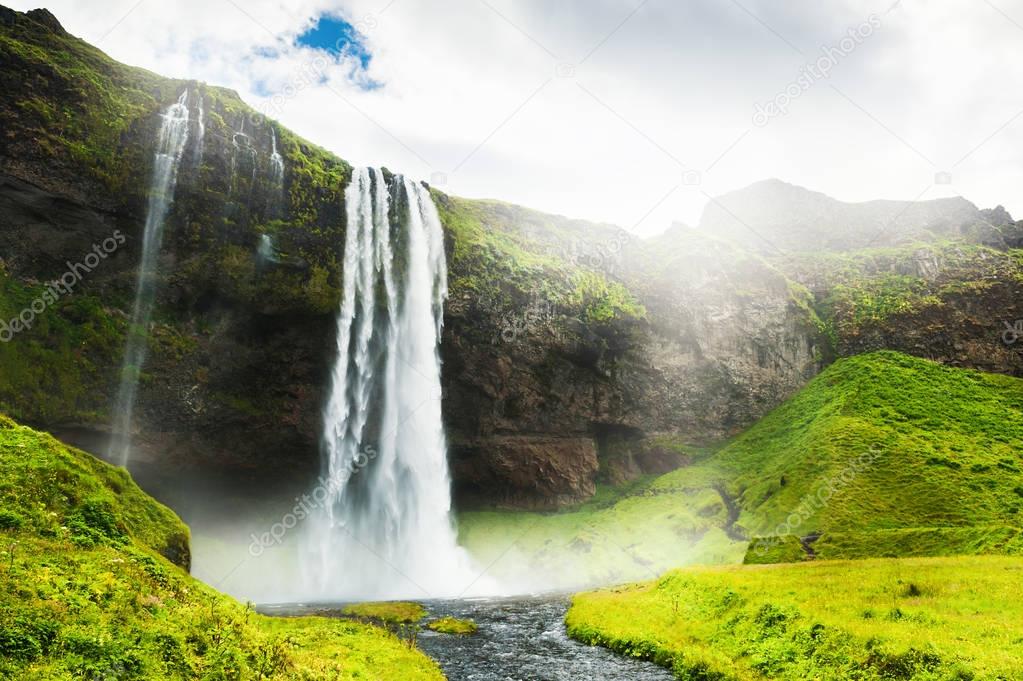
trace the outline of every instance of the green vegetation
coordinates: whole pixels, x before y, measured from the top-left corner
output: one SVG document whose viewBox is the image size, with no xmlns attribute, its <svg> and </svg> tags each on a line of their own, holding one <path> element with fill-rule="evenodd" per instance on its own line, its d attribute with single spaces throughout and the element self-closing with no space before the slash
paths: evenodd
<svg viewBox="0 0 1023 681">
<path fill-rule="evenodd" d="M 115 469 L 50 437 L 0 418 L 0 678 L 48 681 L 97 678 L 238 680 L 261 679 L 443 679 L 434 663 L 385 630 L 356 622 L 319 618 L 269 618 L 258 614 L 188 576 L 188 530 L 172 512 L 143 494 L 123 469 Z"/>
<path fill-rule="evenodd" d="M 566 620 L 570 635 L 586 643 L 604 645 L 621 654 L 651 660 L 672 669 L 678 678 L 707 680 L 798 679 L 842 680 L 849 679 L 1017 679 L 1023 654 L 1023 605 L 1016 595 L 1023 576 L 1023 559 L 1002 557 L 969 557 L 812 563 L 763 567 L 727 567 L 675 570 L 654 581 L 576 595 Z"/>
<path fill-rule="evenodd" d="M 123 145 L 139 120 L 156 113 L 160 101 L 169 99 L 178 84 L 146 71 L 116 63 L 99 50 L 67 34 L 44 29 L 34 21 L 23 20 L 0 28 L 0 57 L 9 73 L 19 73 L 33 86 L 10 92 L 11 108 L 0 107 L 0 120 L 8 134 L 18 133 L 19 145 L 80 169 L 101 186 L 113 193 L 138 189 L 137 180 L 138 169 L 147 167 L 140 144 Z"/>
<path fill-rule="evenodd" d="M 595 249 L 604 241 L 612 242 L 615 232 L 608 226 L 605 234 L 593 233 L 593 226 L 495 201 L 466 200 L 445 195 L 435 190 L 433 196 L 445 228 L 453 237 L 453 252 L 449 275 L 449 287 L 453 298 L 465 297 L 485 301 L 497 307 L 511 309 L 530 299 L 541 300 L 563 308 L 587 322 L 602 323 L 617 319 L 636 319 L 644 317 L 646 312 L 626 287 L 597 270 L 585 267 L 585 258 L 577 257 L 579 249 Z"/>
<path fill-rule="evenodd" d="M 470 619 L 460 619 L 448 616 L 432 621 L 427 624 L 427 628 L 433 631 L 440 633 L 456 635 L 471 635 L 477 633 L 478 628 L 474 621 Z"/>
<path fill-rule="evenodd" d="M 827 558 L 1019 552 L 1023 502 L 1023 379 L 951 368 L 892 352 L 881 352 L 839 360 L 784 404 L 717 451 L 702 454 L 689 465 L 636 486 L 626 494 L 556 513 L 470 512 L 460 516 L 460 539 L 485 565 L 503 555 L 492 569 L 505 578 L 527 582 L 530 574 L 541 574 L 569 585 L 643 578 L 677 565 L 802 560 L 817 555 Z M 804 547 L 799 538 L 821 534 Z"/>
<path fill-rule="evenodd" d="M 422 605 L 412 602 L 395 602 L 370 602 L 354 604 L 343 609 L 343 614 L 355 617 L 379 621 L 390 624 L 413 624 L 419 622 L 426 614 L 426 610 Z"/>
<path fill-rule="evenodd" d="M 41 313 L 32 315 L 32 327 L 15 334 L 8 342 L 0 343 L 0 410 L 16 418 L 34 422 L 91 422 L 102 420 L 108 408 L 107 389 L 114 377 L 113 367 L 118 366 L 126 324 L 111 313 L 98 298 L 83 291 L 63 296 Z M 9 276 L 0 263 L 0 319 L 7 324 L 42 297 L 47 288 L 43 285 L 23 283 Z"/>
<path fill-rule="evenodd" d="M 994 374 L 961 370 L 891 352 L 880 352 L 837 361 L 800 392 L 717 453 L 711 460 L 741 511 L 737 524 L 752 535 L 890 530 L 899 528 L 1021 526 L 1021 497 L 1015 492 L 1023 463 L 1023 380 Z M 684 470 L 659 478 L 654 489 L 669 489 L 692 474 Z"/>
<path fill-rule="evenodd" d="M 846 253 L 831 252 L 808 255 L 791 255 L 778 261 L 778 266 L 786 272 L 799 272 L 804 277 L 826 285 L 828 296 L 818 302 L 818 311 L 836 340 L 852 340 L 868 329 L 900 315 L 918 314 L 929 309 L 940 310 L 962 295 L 979 292 L 1011 282 L 1023 282 L 1023 265 L 1017 252 L 1005 252 L 974 243 L 945 240 L 931 243 L 914 243 L 896 247 L 867 249 Z"/>
</svg>

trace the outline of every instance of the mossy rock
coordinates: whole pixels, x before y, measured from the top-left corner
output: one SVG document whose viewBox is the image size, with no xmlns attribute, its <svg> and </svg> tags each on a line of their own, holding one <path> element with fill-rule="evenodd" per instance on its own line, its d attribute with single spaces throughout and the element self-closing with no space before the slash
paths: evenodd
<svg viewBox="0 0 1023 681">
<path fill-rule="evenodd" d="M 420 604 L 413 602 L 404 602 L 395 601 L 391 602 L 373 602 L 361 603 L 349 606 L 342 610 L 342 614 L 363 619 L 373 620 L 391 624 L 413 624 L 419 622 L 426 614 L 426 609 Z"/>
<path fill-rule="evenodd" d="M 448 616 L 427 623 L 427 628 L 438 633 L 457 635 L 472 635 L 478 633 L 478 627 L 474 621 L 470 619 L 461 619 Z"/>
</svg>

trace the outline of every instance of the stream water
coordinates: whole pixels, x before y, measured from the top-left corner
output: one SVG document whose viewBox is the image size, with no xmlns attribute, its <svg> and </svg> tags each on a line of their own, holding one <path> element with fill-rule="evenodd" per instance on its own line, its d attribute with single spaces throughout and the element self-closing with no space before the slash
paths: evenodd
<svg viewBox="0 0 1023 681">
<path fill-rule="evenodd" d="M 448 616 L 474 620 L 480 629 L 474 636 L 460 636 L 435 633 L 424 628 L 418 639 L 419 648 L 437 661 L 450 681 L 576 681 L 583 679 L 635 681 L 668 681 L 673 678 L 670 672 L 651 663 L 620 657 L 603 648 L 582 645 L 567 637 L 563 621 L 568 605 L 568 596 L 545 596 L 423 601 L 430 619 Z M 268 614 L 292 615 L 323 611 L 324 606 L 268 606 L 260 609 Z"/>
</svg>

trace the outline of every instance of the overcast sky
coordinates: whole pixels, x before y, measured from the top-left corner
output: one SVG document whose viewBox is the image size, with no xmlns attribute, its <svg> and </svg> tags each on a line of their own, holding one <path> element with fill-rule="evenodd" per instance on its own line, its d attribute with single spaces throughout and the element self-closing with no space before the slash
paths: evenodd
<svg viewBox="0 0 1023 681">
<path fill-rule="evenodd" d="M 852 201 L 962 195 L 985 208 L 1001 203 L 1021 219 L 1023 211 L 1023 0 L 790 1 L 758 0 L 314 0 L 49 0 L 47 6 L 69 31 L 93 43 L 118 60 L 161 73 L 230 87 L 293 130 L 357 165 L 380 165 L 440 184 L 445 191 L 465 196 L 498 198 L 557 213 L 617 223 L 644 234 L 660 232 L 675 220 L 695 224 L 707 198 L 772 176 Z M 297 39 L 325 16 L 341 17 L 357 30 L 355 42 L 330 59 L 323 79 L 311 70 L 323 53 Z M 32 9 L 45 0 L 3 0 L 18 9 Z"/>
</svg>

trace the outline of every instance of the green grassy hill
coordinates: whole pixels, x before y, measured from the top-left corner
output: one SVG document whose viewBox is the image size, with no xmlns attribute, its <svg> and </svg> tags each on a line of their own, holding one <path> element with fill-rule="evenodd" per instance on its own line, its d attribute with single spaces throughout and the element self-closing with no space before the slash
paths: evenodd
<svg viewBox="0 0 1023 681">
<path fill-rule="evenodd" d="M 1023 575 L 1023 559 L 1006 557 L 963 557 L 814 563 L 794 565 L 691 568 L 668 573 L 656 581 L 577 595 L 566 619 L 570 635 L 582 641 L 606 646 L 621 654 L 652 660 L 672 669 L 678 678 L 695 680 L 816 679 L 821 681 L 857 679 L 970 680 L 1014 680 L 1023 678 L 1023 606 L 1017 596 Z"/>
<path fill-rule="evenodd" d="M 739 562 L 781 562 L 815 557 L 826 558 L 1023 552 L 1023 379 L 951 368 L 889 351 L 841 359 L 808 384 L 802 391 L 718 451 L 695 457 L 694 464 L 570 511 L 554 514 L 470 513 L 461 517 L 461 538 L 473 552 L 488 563 L 507 549 L 507 536 L 519 538 L 493 569 L 526 579 L 530 572 L 554 573 L 567 584 L 645 578 L 676 565 Z"/>
<path fill-rule="evenodd" d="M 173 513 L 144 494 L 123 470 L 114 468 L 46 436 L 0 416 L 0 678 L 47 681 L 114 678 L 163 680 L 332 679 L 443 679 L 434 662 L 382 629 L 358 623 L 316 618 L 267 618 L 188 576 L 188 530 Z"/>
</svg>

